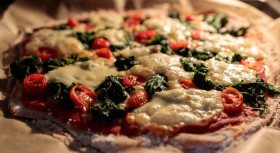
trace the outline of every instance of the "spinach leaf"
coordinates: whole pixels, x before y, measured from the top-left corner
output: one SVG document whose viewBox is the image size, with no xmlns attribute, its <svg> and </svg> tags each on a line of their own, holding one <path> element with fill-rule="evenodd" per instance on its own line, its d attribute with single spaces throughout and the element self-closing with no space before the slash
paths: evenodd
<svg viewBox="0 0 280 153">
<path fill-rule="evenodd" d="M 60 60 L 55 60 L 50 58 L 49 60 L 44 63 L 43 62 L 42 68 L 43 66 L 43 72 L 46 73 L 49 71 L 59 67 L 61 67 L 71 64 L 73 64 L 78 61 L 82 61 L 83 62 L 89 60 L 88 58 L 77 58 L 77 55 L 72 55 L 66 58 L 64 58 Z"/>
<path fill-rule="evenodd" d="M 69 109 L 73 108 L 74 105 L 70 98 L 69 93 L 72 87 L 76 85 L 77 84 L 73 83 L 71 84 L 73 85 L 67 86 L 60 82 L 53 81 L 49 81 L 48 83 L 47 90 L 49 91 L 51 99 L 58 102 L 62 107 L 64 109 Z"/>
<path fill-rule="evenodd" d="M 210 90 L 215 88 L 215 86 L 211 80 L 207 79 L 206 78 L 208 72 L 207 68 L 204 64 L 200 64 L 202 65 L 197 69 L 195 70 L 194 75 L 193 81 L 198 88 L 206 90 Z"/>
<path fill-rule="evenodd" d="M 22 60 L 14 61 L 10 66 L 10 71 L 12 75 L 16 78 L 21 81 L 27 76 L 34 73 L 38 73 L 40 70 L 42 63 L 41 59 L 37 56 L 33 55 L 27 57 Z"/>
<path fill-rule="evenodd" d="M 93 41 L 98 37 L 93 36 L 94 34 L 94 32 L 90 33 L 84 32 L 76 32 L 76 35 L 77 39 L 81 41 L 84 46 L 85 49 L 90 49 L 92 46 Z"/>
<path fill-rule="evenodd" d="M 121 56 L 117 56 L 116 59 L 117 59 L 115 63 L 114 63 L 115 65 L 118 69 L 118 71 L 124 70 L 128 70 L 129 69 L 135 65 L 139 64 L 138 63 L 135 59 L 135 58 L 136 57 L 132 56 L 128 58 L 124 58 L 124 57 L 120 55 Z"/>
<path fill-rule="evenodd" d="M 71 26 L 70 26 L 66 24 L 61 24 L 52 28 L 54 30 L 62 30 L 71 29 Z"/>
<path fill-rule="evenodd" d="M 180 21 L 181 17 L 180 13 L 176 10 L 172 10 L 169 14 L 169 15 L 170 18 L 179 19 Z"/>
<path fill-rule="evenodd" d="M 204 21 L 205 21 L 210 25 L 214 27 L 218 33 L 220 32 L 222 28 L 226 26 L 228 22 L 228 18 L 225 14 L 221 14 L 219 13 L 217 14 L 213 17 L 205 16 L 203 20 Z"/>
<path fill-rule="evenodd" d="M 110 45 L 109 49 L 113 52 L 124 49 L 126 47 L 122 45 Z"/>
<path fill-rule="evenodd" d="M 155 36 L 150 40 L 149 45 L 159 45 L 161 46 L 161 50 L 160 51 L 165 54 L 170 55 L 174 54 L 174 52 L 172 50 L 167 38 L 165 36 L 161 35 L 157 36 Z"/>
<path fill-rule="evenodd" d="M 243 27 L 236 29 L 238 28 L 233 27 L 232 28 L 227 30 L 223 32 L 220 33 L 223 34 L 229 34 L 235 37 L 244 36 L 246 34 L 249 27 Z"/>
<path fill-rule="evenodd" d="M 238 63 L 244 58 L 239 54 L 234 54 L 232 57 L 232 63 Z"/>
<path fill-rule="evenodd" d="M 174 52 L 178 55 L 180 55 L 184 57 L 192 57 L 196 58 L 200 60 L 207 60 L 216 56 L 216 53 L 212 53 L 203 49 L 195 49 L 189 50 L 189 48 L 182 48 L 182 47 Z"/>
<path fill-rule="evenodd" d="M 98 87 L 97 92 L 98 93 L 99 93 L 98 97 L 102 99 L 99 100 L 103 100 L 105 97 L 111 100 L 115 103 L 117 104 L 123 102 L 127 97 L 127 95 L 126 88 L 122 86 L 121 81 L 122 83 L 122 77 L 118 77 L 118 76 L 111 75 L 106 77 L 104 82 Z"/>
<path fill-rule="evenodd" d="M 186 71 L 192 72 L 196 71 L 197 67 L 198 68 L 196 63 L 191 60 L 189 59 L 191 58 L 189 58 L 184 59 L 186 60 L 180 59 L 180 61 Z"/>
<path fill-rule="evenodd" d="M 110 123 L 117 120 L 121 118 L 125 115 L 125 111 L 122 109 L 116 104 L 111 100 L 110 99 L 105 97 L 101 103 L 97 105 L 93 105 L 90 107 L 90 111 L 91 111 L 93 117 L 98 121 L 104 123 Z"/>
<path fill-rule="evenodd" d="M 167 84 L 167 78 L 161 75 L 154 75 L 156 76 L 151 76 L 147 82 L 144 88 L 150 99 L 155 92 L 159 92 L 163 90 L 168 87 Z"/>
</svg>

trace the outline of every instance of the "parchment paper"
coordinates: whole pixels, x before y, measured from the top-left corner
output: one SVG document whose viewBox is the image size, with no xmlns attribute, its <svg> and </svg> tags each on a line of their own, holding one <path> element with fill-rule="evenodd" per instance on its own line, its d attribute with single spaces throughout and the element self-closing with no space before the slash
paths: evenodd
<svg viewBox="0 0 280 153">
<path fill-rule="evenodd" d="M 169 0 L 140 0 L 136 1 L 128 0 L 98 0 L 94 1 L 86 0 L 54 0 L 44 1 L 22 0 L 17 0 L 8 8 L 0 22 L 0 53 L 1 57 L 0 68 L 0 115 L 0 144 L 1 152 L 6 153 L 14 153 L 18 152 L 35 153 L 41 152 L 44 153 L 50 152 L 54 153 L 71 152 L 77 152 L 65 146 L 64 143 L 53 137 L 35 129 L 28 120 L 12 117 L 7 108 L 7 102 L 11 87 L 8 87 L 14 83 L 9 78 L 8 67 L 11 62 L 11 59 L 15 59 L 19 55 L 10 49 L 17 44 L 18 37 L 22 36 L 21 31 L 26 28 L 39 26 L 56 20 L 65 19 L 71 15 L 75 16 L 81 13 L 91 11 L 98 8 L 113 9 L 120 11 L 128 9 L 136 9 L 148 7 L 160 3 L 168 2 L 177 7 L 182 7 L 181 12 L 189 13 L 194 11 L 201 12 L 215 10 L 228 13 L 233 11 L 232 15 L 242 16 L 248 19 L 249 22 L 253 22 L 262 27 L 266 27 L 272 41 L 275 45 L 275 49 L 278 50 L 277 57 L 280 57 L 280 19 L 274 21 L 269 17 L 252 7 L 237 1 L 205 0 L 198 0 L 194 1 L 180 0 L 175 1 Z M 280 141 L 280 132 L 274 128 L 263 128 L 247 141 L 232 151 L 235 152 L 253 153 L 265 151 L 273 153 L 279 152 Z M 279 118 L 276 117 L 272 125 L 277 126 Z"/>
</svg>

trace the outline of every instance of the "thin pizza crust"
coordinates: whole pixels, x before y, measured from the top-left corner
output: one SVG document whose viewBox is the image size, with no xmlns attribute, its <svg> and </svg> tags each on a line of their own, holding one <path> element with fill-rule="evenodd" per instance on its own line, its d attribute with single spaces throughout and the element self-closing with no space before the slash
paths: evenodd
<svg viewBox="0 0 280 153">
<path fill-rule="evenodd" d="M 154 152 L 158 151 L 165 152 L 204 152 L 213 151 L 217 152 L 224 151 L 234 146 L 232 144 L 237 138 L 241 139 L 245 139 L 263 126 L 267 125 L 271 121 L 275 111 L 275 104 L 278 100 L 278 98 L 272 98 L 268 99 L 269 109 L 269 114 L 261 118 L 257 118 L 247 123 L 244 123 L 237 126 L 228 126 L 213 133 L 201 134 L 194 134 L 182 133 L 172 137 L 156 137 L 151 134 L 147 134 L 140 136 L 133 137 L 109 135 L 105 135 L 80 131 L 71 130 L 70 126 L 62 125 L 54 118 L 49 113 L 49 115 L 36 111 L 30 110 L 25 108 L 20 101 L 21 93 L 21 86 L 19 82 L 17 82 L 9 101 L 9 107 L 13 115 L 28 118 L 35 119 L 33 123 L 37 125 L 40 128 L 44 129 L 47 125 L 51 124 L 55 127 L 59 128 L 64 127 L 62 128 L 71 134 L 61 139 L 71 141 L 67 144 L 73 143 L 77 143 L 76 148 L 77 149 L 83 148 L 79 151 L 106 152 L 135 152 L 136 150 L 139 152 Z M 280 71 L 275 67 L 275 63 L 278 63 L 278 59 L 275 55 L 273 48 L 265 48 L 267 56 L 266 63 L 270 69 L 268 76 L 268 81 L 279 84 L 275 81 Z M 267 46 L 272 46 L 269 42 Z M 259 29 L 254 29 L 257 30 L 263 31 Z"/>
</svg>

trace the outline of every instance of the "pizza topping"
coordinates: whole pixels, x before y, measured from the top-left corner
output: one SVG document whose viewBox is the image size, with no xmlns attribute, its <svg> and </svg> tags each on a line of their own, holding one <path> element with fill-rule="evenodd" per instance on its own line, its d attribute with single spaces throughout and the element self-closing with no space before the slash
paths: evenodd
<svg viewBox="0 0 280 153">
<path fill-rule="evenodd" d="M 155 92 L 160 92 L 164 90 L 164 89 L 168 87 L 166 83 L 167 83 L 167 78 L 161 75 L 154 75 L 156 76 L 151 76 L 148 80 L 144 88 L 148 95 L 149 98 L 150 96 L 150 99 Z"/>
<path fill-rule="evenodd" d="M 224 106 L 224 111 L 229 114 L 235 114 L 241 111 L 242 110 L 243 102 L 243 97 L 241 93 L 237 90 L 236 89 L 231 87 L 227 87 L 227 88 L 221 91 L 222 102 Z"/>
<path fill-rule="evenodd" d="M 22 81 L 27 76 L 34 73 L 39 73 L 39 72 L 41 68 L 42 63 L 41 59 L 38 56 L 32 55 L 22 59 L 24 60 L 14 61 L 10 66 L 10 70 L 13 76 L 18 79 Z"/>
<path fill-rule="evenodd" d="M 187 80 L 180 82 L 180 83 L 184 89 L 197 88 L 193 81 L 189 80 Z"/>
<path fill-rule="evenodd" d="M 130 107 L 137 108 L 142 106 L 146 103 L 148 102 L 148 96 L 145 90 L 143 89 L 133 95 L 128 99 L 127 104 Z"/>
<path fill-rule="evenodd" d="M 96 52 L 97 56 L 109 59 L 113 57 L 113 55 L 110 49 L 106 48 L 100 48 L 102 49 L 98 49 Z"/>
<path fill-rule="evenodd" d="M 118 45 L 122 46 L 126 44 L 126 40 L 125 37 L 126 35 L 124 31 L 123 30 L 113 29 L 104 29 L 106 30 L 101 30 L 97 32 L 96 32 L 94 36 L 99 37 L 105 37 L 110 44 L 111 45 Z"/>
<path fill-rule="evenodd" d="M 58 52 L 54 49 L 46 47 L 41 47 L 37 49 L 35 53 L 36 55 L 36 56 L 40 57 L 43 62 L 45 62 L 50 58 L 55 58 L 56 56 L 56 52 Z"/>
<path fill-rule="evenodd" d="M 134 40 L 142 44 L 148 44 L 151 39 L 155 36 L 155 32 L 151 30 L 146 30 L 148 31 L 144 31 L 138 32 L 134 38 Z"/>
<path fill-rule="evenodd" d="M 185 20 L 188 21 L 194 21 L 195 19 L 196 18 L 192 15 L 188 14 L 189 15 L 185 15 Z"/>
<path fill-rule="evenodd" d="M 181 48 L 185 48 L 188 47 L 188 43 L 186 42 L 177 42 L 175 43 L 170 43 L 170 45 L 172 49 L 173 50 L 177 50 Z"/>
<path fill-rule="evenodd" d="M 44 92 L 48 84 L 46 77 L 44 75 L 36 73 L 35 73 L 33 74 L 32 74 L 28 76 L 24 79 L 23 84 L 24 91 L 25 91 L 30 94 L 39 94 L 43 93 L 43 90 Z"/>
<path fill-rule="evenodd" d="M 132 56 L 128 58 L 124 58 L 121 54 L 120 56 L 117 56 L 116 59 L 117 59 L 115 63 L 114 63 L 116 67 L 117 67 L 119 71 L 123 70 L 127 70 L 134 66 L 135 65 L 139 64 L 138 63 L 135 59 L 135 58 L 136 57 Z"/>
<path fill-rule="evenodd" d="M 141 84 L 145 82 L 145 78 L 139 75 L 134 75 L 130 74 L 125 76 L 124 76 L 122 81 L 122 85 L 129 86 L 136 86 Z"/>
<path fill-rule="evenodd" d="M 95 60 L 88 60 L 90 61 L 82 62 L 77 62 L 73 64 L 66 66 L 50 71 L 46 74 L 45 75 L 47 79 L 64 83 L 64 84 L 69 86 L 74 82 L 79 82 L 79 83 L 87 85 L 87 87 L 91 88 L 97 88 L 104 80 L 105 76 L 107 76 L 113 74 L 117 74 L 117 72 L 115 68 L 107 66 L 101 61 Z"/>
<path fill-rule="evenodd" d="M 108 48 L 110 47 L 110 45 L 106 39 L 99 37 L 100 38 L 96 38 L 93 42 L 92 45 L 92 49 L 95 49 Z"/>
<path fill-rule="evenodd" d="M 79 23 L 79 21 L 75 18 L 71 16 L 68 18 L 68 20 L 67 24 L 73 28 L 74 27 L 78 25 Z"/>
<path fill-rule="evenodd" d="M 78 84 L 71 88 L 70 95 L 70 97 L 76 108 L 82 111 L 82 112 L 86 112 L 89 108 L 92 104 L 93 105 L 97 98 L 97 95 L 91 90 L 83 85 L 79 84 Z"/>
</svg>

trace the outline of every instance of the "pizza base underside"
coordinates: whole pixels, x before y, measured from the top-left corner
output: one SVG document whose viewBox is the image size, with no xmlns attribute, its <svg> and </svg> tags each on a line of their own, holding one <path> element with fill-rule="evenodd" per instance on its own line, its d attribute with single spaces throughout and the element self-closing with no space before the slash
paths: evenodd
<svg viewBox="0 0 280 153">
<path fill-rule="evenodd" d="M 156 137 L 151 134 L 147 134 L 140 136 L 132 137 L 109 135 L 106 136 L 101 134 L 83 132 L 79 131 L 74 131 L 68 126 L 61 125 L 56 119 L 46 114 L 36 111 L 30 110 L 25 108 L 20 101 L 21 91 L 21 87 L 20 83 L 17 83 L 11 95 L 9 102 L 9 107 L 13 115 L 33 119 L 32 123 L 34 123 L 36 127 L 40 129 L 44 132 L 53 135 L 63 141 L 68 145 L 73 147 L 76 150 L 90 152 L 114 152 L 118 151 L 123 152 L 132 152 L 136 150 L 140 152 L 217 152 L 226 151 L 237 144 L 235 142 L 244 140 L 263 126 L 264 126 L 270 123 L 273 117 L 275 110 L 275 101 L 278 101 L 278 98 L 272 98 L 268 100 L 269 106 L 269 114 L 263 118 L 257 118 L 248 124 L 244 123 L 237 126 L 229 126 L 213 133 L 203 134 L 194 134 L 182 133 L 172 137 Z M 273 81 L 274 84 L 278 85 L 277 83 L 279 70 L 275 68 L 275 63 L 279 62 L 272 49 L 267 51 L 268 57 L 266 63 L 270 68 L 270 71 L 268 75 L 268 80 Z M 67 132 L 63 136 L 54 133 L 60 133 L 63 131 Z"/>
</svg>

